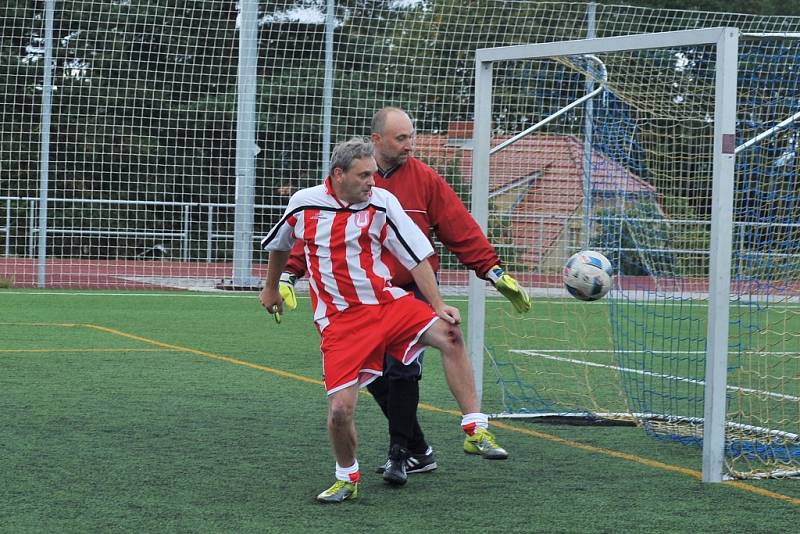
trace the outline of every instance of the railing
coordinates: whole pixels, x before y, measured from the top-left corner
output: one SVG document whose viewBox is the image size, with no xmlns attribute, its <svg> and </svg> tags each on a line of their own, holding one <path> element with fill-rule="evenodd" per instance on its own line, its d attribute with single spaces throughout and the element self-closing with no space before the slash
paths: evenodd
<svg viewBox="0 0 800 534">
<path fill-rule="evenodd" d="M 0 229 L 5 236 L 4 243 L 4 256 L 10 256 L 11 238 L 11 216 L 12 212 L 11 207 L 11 202 L 7 200 L 6 202 L 5 217 L 5 225 Z"/>
<path fill-rule="evenodd" d="M 203 260 L 210 263 L 218 259 L 219 243 L 233 243 L 234 233 L 224 228 L 232 226 L 235 203 L 214 203 L 73 199 L 48 199 L 54 205 L 95 205 L 109 208 L 113 206 L 129 206 L 165 209 L 174 208 L 180 215 L 179 221 L 162 219 L 163 229 L 151 230 L 138 228 L 106 227 L 47 226 L 47 236 L 68 236 L 122 238 L 139 238 L 153 241 L 164 240 L 177 241 L 179 245 L 177 257 L 182 261 L 194 261 Z M 39 234 L 38 215 L 39 198 L 23 196 L 0 196 L 0 208 L 3 214 L 0 234 L 4 239 L 2 250 L 5 257 L 11 256 L 15 238 L 25 244 L 23 257 L 36 257 Z M 582 217 L 573 215 L 512 214 L 492 213 L 494 220 L 525 222 L 538 228 L 538 238 L 534 240 L 538 257 L 554 252 L 545 237 L 546 226 L 555 222 L 562 227 L 558 253 L 565 258 L 581 248 L 581 236 L 571 231 L 573 226 L 581 222 Z M 800 228 L 800 223 L 766 223 L 749 222 L 733 224 L 735 249 L 740 258 L 751 256 L 778 258 L 796 257 L 790 252 L 748 250 L 745 230 L 756 228 Z M 698 233 L 710 234 L 710 221 L 683 219 L 638 218 L 634 219 L 608 216 L 592 217 L 593 224 L 612 223 L 639 223 L 653 227 L 672 225 L 697 228 Z M 646 248 L 616 247 L 618 253 L 639 253 L 708 256 L 709 250 L 687 248 L 650 246 Z M 518 244 L 495 242 L 494 245 L 501 257 L 511 255 L 520 248 Z M 284 205 L 257 204 L 256 211 L 273 213 L 275 221 L 283 213 Z M 268 228 L 254 232 L 252 239 L 255 246 Z M 23 224 L 15 223 L 15 213 L 24 213 Z M 204 213 L 206 217 L 193 219 L 195 213 Z M 534 272 L 542 273 L 542 265 L 537 265 Z M 26 205 L 14 210 L 14 203 Z M 223 215 L 226 210 L 230 210 L 230 216 Z M 197 247 L 198 243 L 204 243 L 204 248 Z"/>
<path fill-rule="evenodd" d="M 162 229 L 150 229 L 115 227 L 102 227 L 54 226 L 47 224 L 47 236 L 69 236 L 123 238 L 142 238 L 150 240 L 170 240 L 179 242 L 178 258 L 183 261 L 198 260 L 200 255 L 192 255 L 192 243 L 202 242 L 206 245 L 204 259 L 208 262 L 214 261 L 215 254 L 215 241 L 233 241 L 233 233 L 220 230 L 220 226 L 232 224 L 232 213 L 236 206 L 234 203 L 216 203 L 140 201 L 84 199 L 56 199 L 52 198 L 47 200 L 52 205 L 97 205 L 106 207 L 119 206 L 170 208 L 176 209 L 180 214 L 180 220 L 161 220 Z M 3 254 L 7 257 L 11 255 L 14 238 L 24 239 L 24 257 L 36 257 L 39 236 L 38 209 L 39 199 L 34 197 L 16 196 L 0 196 L 0 202 L 5 204 L 5 224 L 0 229 L 0 235 L 4 236 Z M 203 221 L 194 220 L 192 215 L 194 210 L 206 212 L 206 219 L 203 232 L 193 230 L 193 226 Z M 256 210 L 270 211 L 279 216 L 286 206 L 269 204 L 254 205 Z M 25 204 L 25 208 L 19 208 L 17 212 L 24 212 L 24 224 L 14 224 L 14 203 Z M 220 211 L 231 210 L 231 220 L 219 216 Z M 253 243 L 260 242 L 261 236 L 257 234 L 253 236 Z M 135 219 L 130 220 L 135 224 L 142 222 Z"/>
</svg>

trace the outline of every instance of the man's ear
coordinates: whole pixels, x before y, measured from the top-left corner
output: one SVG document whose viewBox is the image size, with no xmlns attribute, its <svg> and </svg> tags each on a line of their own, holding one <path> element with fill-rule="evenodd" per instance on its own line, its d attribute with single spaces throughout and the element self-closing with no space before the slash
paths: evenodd
<svg viewBox="0 0 800 534">
<path fill-rule="evenodd" d="M 343 174 L 343 169 L 340 167 L 335 167 L 333 170 L 333 174 L 332 178 L 338 183 L 341 183 Z"/>
<path fill-rule="evenodd" d="M 373 144 L 378 143 L 381 139 L 380 133 L 374 132 L 372 134 L 371 132 L 370 138 L 373 143 Z"/>
</svg>

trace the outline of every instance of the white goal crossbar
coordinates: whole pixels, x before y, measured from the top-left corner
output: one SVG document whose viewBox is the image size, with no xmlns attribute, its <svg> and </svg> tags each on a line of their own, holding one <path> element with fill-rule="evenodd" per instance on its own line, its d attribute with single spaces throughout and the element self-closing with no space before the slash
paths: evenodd
<svg viewBox="0 0 800 534">
<path fill-rule="evenodd" d="M 739 29 L 731 27 L 715 28 L 566 41 L 481 49 L 476 50 L 475 71 L 475 122 L 473 134 L 472 183 L 472 214 L 483 229 L 487 231 L 490 153 L 499 151 L 491 148 L 493 65 L 498 62 L 636 50 L 698 45 L 713 45 L 716 53 L 713 165 L 713 203 L 711 229 L 709 304 L 707 335 L 706 375 L 703 435 L 703 482 L 721 482 L 724 463 L 730 280 L 735 154 L 737 63 Z M 486 282 L 470 275 L 468 338 L 478 392 L 482 396 Z"/>
</svg>

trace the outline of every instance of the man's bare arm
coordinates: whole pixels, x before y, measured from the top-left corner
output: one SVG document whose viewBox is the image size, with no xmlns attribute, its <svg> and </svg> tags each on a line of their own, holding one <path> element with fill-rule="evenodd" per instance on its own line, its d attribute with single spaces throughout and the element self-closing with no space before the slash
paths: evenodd
<svg viewBox="0 0 800 534">
<path fill-rule="evenodd" d="M 439 317 L 451 324 L 458 324 L 461 322 L 460 313 L 458 309 L 452 306 L 447 305 L 443 300 L 433 271 L 427 259 L 425 259 L 410 271 L 419 290 L 430 304 Z"/>
<path fill-rule="evenodd" d="M 290 255 L 290 251 L 270 251 L 266 275 L 263 288 L 260 295 L 260 301 L 268 313 L 274 314 L 277 322 L 280 322 L 283 309 L 283 299 L 280 294 L 279 289 L 279 283 L 281 274 L 287 263 Z"/>
</svg>

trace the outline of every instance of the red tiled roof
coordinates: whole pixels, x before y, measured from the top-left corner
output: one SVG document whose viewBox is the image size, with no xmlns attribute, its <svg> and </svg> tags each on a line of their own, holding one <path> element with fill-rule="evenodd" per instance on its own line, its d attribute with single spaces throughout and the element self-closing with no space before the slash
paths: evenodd
<svg viewBox="0 0 800 534">
<path fill-rule="evenodd" d="M 496 192 L 505 186 L 535 175 L 535 179 L 526 185 L 527 190 L 513 209 L 514 218 L 510 230 L 512 242 L 531 243 L 530 249 L 523 251 L 521 260 L 528 265 L 536 265 L 563 232 L 565 219 L 571 216 L 582 206 L 583 192 L 584 147 L 582 141 L 570 136 L 545 134 L 529 136 L 491 156 L 489 192 Z M 595 151 L 592 156 L 592 192 L 623 192 L 627 194 L 652 195 L 656 190 L 649 184 L 600 152 Z M 448 136 L 418 134 L 416 141 L 416 155 L 438 168 L 459 162 L 460 171 L 466 182 L 471 180 L 472 151 L 448 145 Z M 497 138 L 497 144 L 507 138 Z"/>
</svg>

